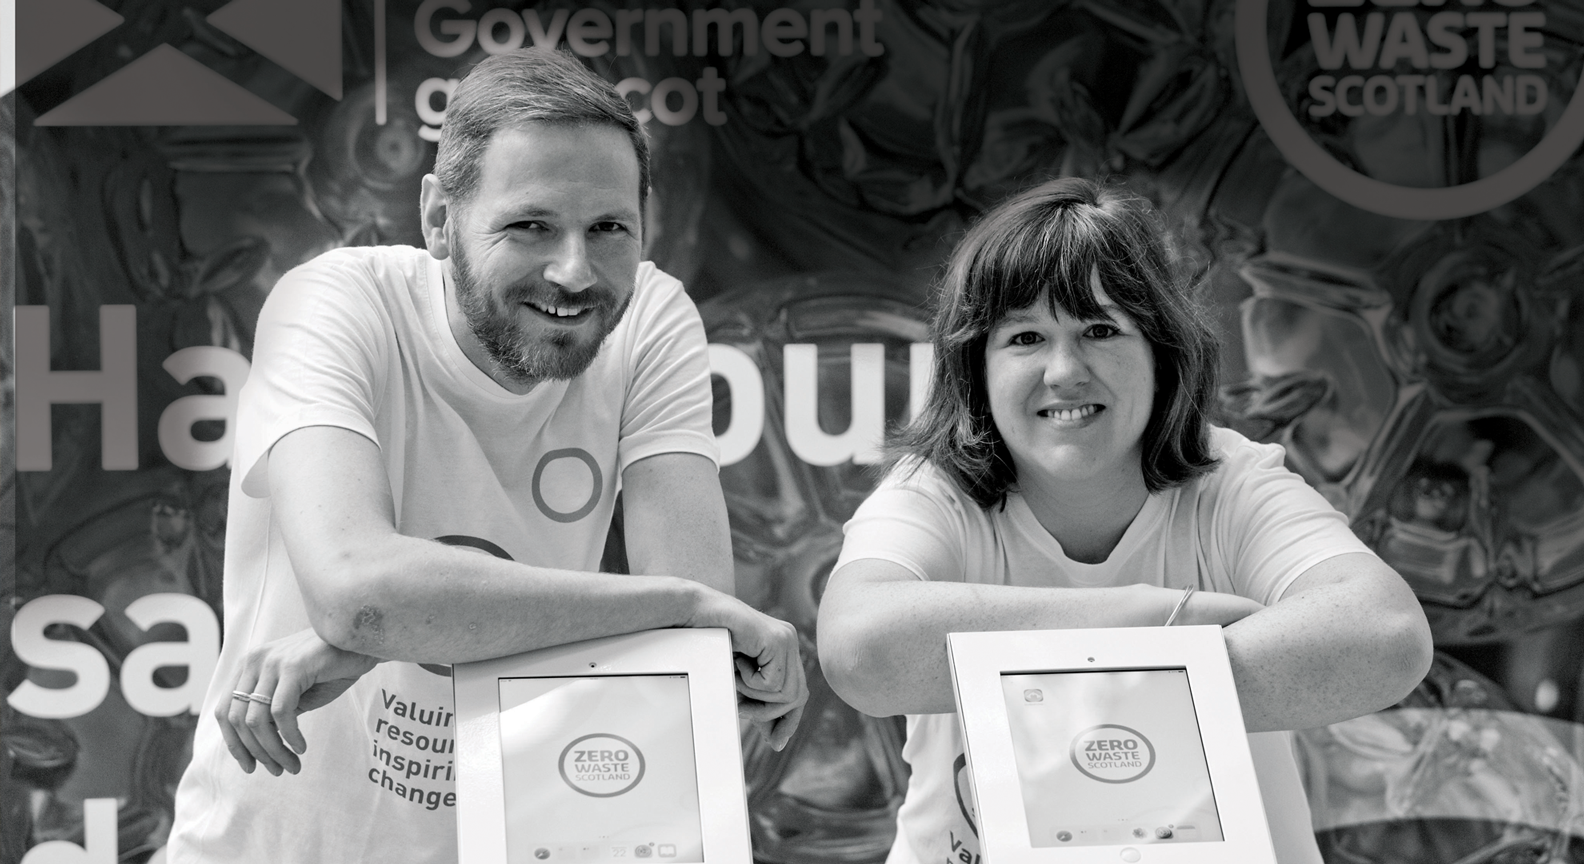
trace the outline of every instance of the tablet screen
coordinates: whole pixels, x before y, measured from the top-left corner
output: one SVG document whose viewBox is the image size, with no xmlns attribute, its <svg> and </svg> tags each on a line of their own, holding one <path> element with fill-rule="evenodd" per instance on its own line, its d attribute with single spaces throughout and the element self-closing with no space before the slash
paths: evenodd
<svg viewBox="0 0 1584 864">
<path fill-rule="evenodd" d="M 1185 668 L 1118 671 L 1002 674 L 1002 686 L 1032 847 L 1222 841 L 1222 831 Z"/>
<path fill-rule="evenodd" d="M 508 864 L 532 864 L 647 859 L 666 864 L 704 862 L 688 679 L 685 674 L 594 677 L 500 678 L 500 727 Z"/>
</svg>

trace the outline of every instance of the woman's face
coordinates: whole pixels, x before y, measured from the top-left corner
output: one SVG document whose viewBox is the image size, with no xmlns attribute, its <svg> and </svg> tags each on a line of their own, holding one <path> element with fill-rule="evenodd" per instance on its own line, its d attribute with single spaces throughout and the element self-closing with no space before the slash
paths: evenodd
<svg viewBox="0 0 1584 864">
<path fill-rule="evenodd" d="M 1141 440 L 1152 411 L 1155 389 L 1153 349 L 1134 321 L 1108 297 L 1096 277 L 1093 292 L 1106 317 L 1082 322 L 1065 314 L 1053 315 L 1044 301 L 1010 313 L 990 331 L 986 347 L 985 370 L 992 418 L 1012 457 L 1020 486 L 1043 482 L 1058 485 L 1076 481 L 1127 482 L 1141 478 Z"/>
</svg>

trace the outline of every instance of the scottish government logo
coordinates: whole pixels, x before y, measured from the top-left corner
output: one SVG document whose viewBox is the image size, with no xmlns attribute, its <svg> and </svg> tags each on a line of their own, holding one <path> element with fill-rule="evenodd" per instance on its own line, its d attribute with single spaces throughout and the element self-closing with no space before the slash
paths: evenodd
<svg viewBox="0 0 1584 864">
<path fill-rule="evenodd" d="M 1149 773 L 1155 763 L 1155 751 L 1150 741 L 1141 733 L 1126 726 L 1106 724 L 1087 729 L 1077 735 L 1071 745 L 1071 758 L 1074 765 L 1083 775 L 1100 782 L 1118 784 L 1136 781 Z"/>
<path fill-rule="evenodd" d="M 1545 45 L 1546 0 L 1313 0 L 1298 5 L 1295 26 L 1308 32 L 1309 43 L 1298 51 L 1312 53 L 1310 69 L 1304 81 L 1279 83 L 1272 61 L 1267 28 L 1267 0 L 1237 0 L 1236 26 L 1237 60 L 1248 99 L 1263 128 L 1287 161 L 1325 191 L 1360 209 L 1392 217 L 1419 220 L 1455 219 L 1484 212 L 1519 198 L 1552 176 L 1584 141 L 1584 102 L 1577 87 L 1558 114 L 1562 96 L 1552 88 L 1569 77 L 1557 66 L 1570 61 Z M 1433 189 L 1385 182 L 1344 163 L 1318 142 L 1304 123 L 1374 124 L 1376 131 L 1395 119 L 1445 123 L 1448 127 L 1488 131 L 1496 125 L 1533 129 L 1534 146 L 1503 163 L 1481 166 L 1481 177 Z"/>
<path fill-rule="evenodd" d="M 597 733 L 580 737 L 569 743 L 560 756 L 559 765 L 561 777 L 574 791 L 593 797 L 606 798 L 618 796 L 630 791 L 640 783 L 645 773 L 645 759 L 638 747 L 626 739 L 615 735 Z"/>
<path fill-rule="evenodd" d="M 35 120 L 41 126 L 172 125 L 294 125 L 297 119 L 169 44 L 161 43 Z M 202 19 L 203 24 L 250 48 L 336 100 L 342 99 L 342 9 L 339 0 L 233 0 Z M 95 0 L 15 0 L 15 76 L 0 78 L 0 95 L 24 83 L 93 42 L 127 24 L 125 17 Z"/>
</svg>

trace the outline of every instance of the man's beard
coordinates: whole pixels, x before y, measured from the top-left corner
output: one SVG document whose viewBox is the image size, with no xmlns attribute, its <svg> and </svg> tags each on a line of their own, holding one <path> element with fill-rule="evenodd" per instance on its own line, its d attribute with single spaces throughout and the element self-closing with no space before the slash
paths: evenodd
<svg viewBox="0 0 1584 864">
<path fill-rule="evenodd" d="M 596 285 L 575 294 L 535 279 L 537 285 L 522 281 L 509 287 L 500 301 L 485 287 L 478 285 L 466 252 L 453 236 L 450 249 L 457 302 L 471 331 L 501 373 L 517 384 L 528 385 L 544 380 L 564 380 L 577 377 L 591 365 L 606 338 L 623 317 L 631 299 L 631 292 L 620 302 L 606 290 Z M 594 337 L 581 340 L 576 333 L 557 330 L 547 323 L 548 333 L 537 337 L 527 334 L 516 319 L 521 305 L 530 298 L 543 307 L 585 307 L 585 313 L 599 318 Z"/>
</svg>

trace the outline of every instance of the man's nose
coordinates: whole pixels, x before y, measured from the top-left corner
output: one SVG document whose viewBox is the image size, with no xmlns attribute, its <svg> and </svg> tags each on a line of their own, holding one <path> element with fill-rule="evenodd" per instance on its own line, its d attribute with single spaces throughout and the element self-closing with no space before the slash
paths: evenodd
<svg viewBox="0 0 1584 864">
<path fill-rule="evenodd" d="M 581 232 L 567 232 L 557 246 L 544 270 L 544 278 L 568 291 L 579 292 L 593 285 L 596 280 L 588 254 L 587 239 Z"/>
</svg>

